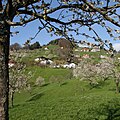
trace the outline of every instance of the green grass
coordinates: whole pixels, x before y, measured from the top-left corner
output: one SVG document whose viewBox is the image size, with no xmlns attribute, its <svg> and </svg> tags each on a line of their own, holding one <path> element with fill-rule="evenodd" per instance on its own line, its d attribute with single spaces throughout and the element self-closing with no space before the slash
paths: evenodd
<svg viewBox="0 0 120 120">
<path fill-rule="evenodd" d="M 69 80 L 65 81 L 65 84 L 61 85 L 60 87 L 58 83 L 52 83 L 42 87 L 33 87 L 30 94 L 28 91 L 21 91 L 21 93 L 16 93 L 15 96 L 14 103 L 14 107 L 10 109 L 10 120 L 118 120 L 120 119 L 119 114 L 120 116 L 120 105 L 119 98 L 120 100 L 120 95 L 115 93 L 115 87 L 114 82 L 110 80 L 105 82 L 104 85 L 96 87 L 97 88 L 91 88 L 87 81 L 85 82 L 74 79 Z"/>
<path fill-rule="evenodd" d="M 63 68 L 58 69 L 54 68 L 56 69 L 50 68 L 42 68 L 38 66 L 29 66 L 28 68 L 27 66 L 26 72 L 32 71 L 31 72 L 32 75 L 31 82 L 35 82 L 36 79 L 40 76 L 44 78 L 46 82 L 50 82 L 49 79 L 50 81 L 51 77 L 56 77 L 54 78 L 59 77 L 63 79 L 63 80 L 70 79 L 72 76 L 72 70 L 70 69 L 61 69 Z"/>
<path fill-rule="evenodd" d="M 20 93 L 15 93 L 14 102 L 14 106 L 12 109 L 10 104 L 9 112 L 10 120 L 120 120 L 120 94 L 116 94 L 115 91 L 115 84 L 113 80 L 108 80 L 104 82 L 102 82 L 98 85 L 93 87 L 86 81 L 81 81 L 72 77 L 72 71 L 69 69 L 65 69 L 39 68 L 41 67 L 34 65 L 28 63 L 32 62 L 37 57 L 44 55 L 48 55 L 48 53 L 43 50 L 45 48 L 42 48 L 42 50 L 38 49 L 38 50 L 31 51 L 23 60 L 27 65 L 26 72 L 27 74 L 30 70 L 31 71 L 32 77 L 29 82 L 30 82 L 32 87 L 30 91 L 26 90 L 21 90 Z M 36 79 L 40 76 L 46 79 L 45 80 L 46 84 L 41 87 L 39 86 L 35 86 L 35 83 Z M 89 53 L 81 52 L 80 55 L 87 54 L 91 54 L 89 55 L 94 56 L 94 59 L 97 63 L 99 60 L 99 55 L 103 53 L 98 52 L 94 53 Z M 56 47 L 54 46 L 49 46 L 49 50 L 56 49 Z"/>
<path fill-rule="evenodd" d="M 29 50 L 26 55 L 23 59 L 23 63 L 24 61 L 27 65 L 33 63 L 34 63 L 34 59 L 38 57 L 44 56 L 44 57 L 52 59 L 57 59 L 58 57 L 57 53 L 56 52 L 56 51 L 58 47 L 57 45 L 50 45 L 46 47 L 48 47 L 49 51 L 48 49 L 47 51 L 43 49 L 47 46 L 42 47 L 43 48 L 33 50 Z M 20 51 L 23 52 L 24 54 L 24 51 Z"/>
</svg>

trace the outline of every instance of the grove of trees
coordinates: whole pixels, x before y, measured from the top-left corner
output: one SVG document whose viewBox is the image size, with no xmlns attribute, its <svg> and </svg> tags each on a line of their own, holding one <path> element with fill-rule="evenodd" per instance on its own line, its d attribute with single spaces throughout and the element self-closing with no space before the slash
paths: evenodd
<svg viewBox="0 0 120 120">
<path fill-rule="evenodd" d="M 8 104 L 9 82 L 9 72 L 8 65 L 9 51 L 10 35 L 12 35 L 12 31 L 11 33 L 10 28 L 12 26 L 21 26 L 26 25 L 26 24 L 35 20 L 37 20 L 41 23 L 38 26 L 38 31 L 36 35 L 43 29 L 44 29 L 49 33 L 52 35 L 55 35 L 64 37 L 70 40 L 74 40 L 74 34 L 82 36 L 84 36 L 88 39 L 92 39 L 100 43 L 101 46 L 105 45 L 111 49 L 111 45 L 108 41 L 104 40 L 94 28 L 95 28 L 95 26 L 102 28 L 111 38 L 111 39 L 118 40 L 120 39 L 119 35 L 120 31 L 119 29 L 120 25 L 120 15 L 119 17 L 120 4 L 119 0 L 86 0 L 0 0 L 0 120 L 7 120 L 9 119 L 8 110 Z M 81 31 L 79 30 L 84 27 L 94 34 L 92 35 Z M 34 37 L 29 39 L 28 42 L 33 39 L 34 39 Z"/>
<path fill-rule="evenodd" d="M 102 61 L 96 64 L 94 62 L 87 60 L 87 61 L 85 60 L 79 63 L 76 69 L 73 70 L 73 76 L 80 79 L 80 80 L 84 80 L 89 82 L 92 87 L 93 85 L 93 87 L 98 85 L 102 82 L 105 82 L 106 80 L 113 79 L 115 83 L 116 87 L 116 93 L 119 93 L 120 89 L 119 88 L 120 77 L 119 62 L 117 59 L 113 59 L 109 58 L 109 59 L 100 60 Z"/>
<path fill-rule="evenodd" d="M 10 45 L 10 50 L 13 50 L 11 51 L 15 50 L 16 51 L 21 49 L 23 47 L 19 44 L 17 43 L 13 43 L 15 44 Z"/>
</svg>

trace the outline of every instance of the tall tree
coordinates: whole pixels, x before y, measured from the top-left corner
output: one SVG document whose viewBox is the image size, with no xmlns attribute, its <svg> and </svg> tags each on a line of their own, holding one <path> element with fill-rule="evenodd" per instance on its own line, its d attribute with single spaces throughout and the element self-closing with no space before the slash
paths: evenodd
<svg viewBox="0 0 120 120">
<path fill-rule="evenodd" d="M 119 0 L 117 0 L 113 2 L 113 0 L 105 0 L 103 5 L 103 1 L 99 0 L 0 0 L 0 120 L 8 120 L 8 86 L 9 82 L 8 65 L 9 48 L 10 34 L 12 34 L 10 31 L 10 27 L 13 26 L 21 26 L 35 20 L 39 20 L 40 24 L 38 28 L 38 31 L 35 36 L 43 29 L 45 28 L 49 33 L 57 35 L 64 36 L 68 39 L 74 37 L 71 35 L 71 32 L 76 32 L 77 35 L 82 35 L 88 38 L 94 39 L 94 40 L 106 45 L 108 45 L 101 38 L 98 33 L 94 29 L 94 25 L 102 26 L 111 37 L 113 37 L 114 36 L 113 32 L 120 33 L 119 29 L 112 30 L 108 23 L 111 23 L 119 28 L 120 26 L 120 20 L 119 11 L 120 5 Z M 82 33 L 78 30 L 83 27 L 86 26 L 89 30 L 93 32 L 95 36 L 91 36 L 85 33 Z M 114 39 L 120 39 L 120 37 L 119 36 L 115 36 Z M 17 19 L 13 19 L 16 17 L 17 15 Z M 34 36 L 33 38 L 30 39 L 34 39 Z"/>
<path fill-rule="evenodd" d="M 34 42 L 36 43 L 31 44 L 29 49 L 31 50 L 38 49 L 41 47 L 39 42 Z"/>
<path fill-rule="evenodd" d="M 10 46 L 10 50 L 13 50 L 11 51 L 15 50 L 16 50 L 16 51 L 21 49 L 22 48 L 20 44 L 16 43 L 15 43 L 11 45 Z"/>
</svg>

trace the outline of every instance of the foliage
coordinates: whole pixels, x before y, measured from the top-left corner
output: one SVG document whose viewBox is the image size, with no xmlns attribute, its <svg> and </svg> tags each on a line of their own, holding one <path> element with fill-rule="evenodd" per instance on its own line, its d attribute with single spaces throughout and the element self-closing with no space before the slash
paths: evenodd
<svg viewBox="0 0 120 120">
<path fill-rule="evenodd" d="M 9 92 L 11 103 L 12 108 L 13 106 L 14 96 L 15 92 L 20 92 L 20 90 L 25 89 L 27 89 L 28 85 L 28 82 L 32 75 L 30 71 L 28 74 L 25 74 L 26 65 L 24 63 L 20 62 L 22 58 L 21 59 L 19 54 L 18 56 L 16 56 L 15 60 L 17 61 L 14 66 L 9 69 Z"/>
<path fill-rule="evenodd" d="M 11 51 L 15 50 L 16 50 L 16 51 L 21 49 L 22 48 L 20 44 L 16 43 L 15 43 L 11 45 L 10 46 L 10 50 L 13 50 Z"/>
<path fill-rule="evenodd" d="M 61 39 L 59 39 L 58 44 L 59 47 L 57 51 L 58 55 L 60 58 L 61 59 L 66 60 L 71 59 L 73 52 L 73 46 L 71 41 L 70 43 L 70 41 L 63 38 Z"/>
<path fill-rule="evenodd" d="M 110 80 L 106 80 L 103 82 L 99 83 L 97 87 L 91 87 L 88 83 L 90 82 L 88 81 L 82 81 L 75 79 L 72 78 L 72 74 L 71 70 L 67 69 L 57 69 L 47 68 L 45 69 L 38 66 L 27 66 L 26 71 L 27 74 L 30 70 L 34 74 L 30 80 L 31 84 L 35 85 L 36 79 L 40 77 L 39 76 L 43 77 L 46 84 L 41 87 L 37 86 L 32 86 L 31 93 L 30 95 L 28 91 L 21 91 L 21 93 L 16 92 L 15 95 L 14 103 L 14 107 L 9 109 L 10 115 L 10 120 L 23 119 L 27 119 L 31 120 L 33 119 L 40 120 L 38 119 L 44 120 L 48 119 L 49 120 L 88 120 L 97 119 L 104 120 L 110 117 L 111 115 L 115 120 L 115 118 L 119 120 L 120 117 L 114 117 L 115 115 L 119 115 L 119 105 L 120 105 L 119 101 L 120 97 L 119 94 L 115 94 L 115 88 L 114 79 L 113 81 L 110 77 Z M 95 66 L 94 61 L 86 61 L 86 63 L 88 63 Z M 103 68 L 105 64 L 107 66 L 105 61 L 101 61 L 101 63 L 103 62 L 104 63 Z M 38 55 L 37 54 L 33 54 L 33 58 Z M 117 64 L 116 62 L 116 66 L 118 66 Z M 118 111 L 115 113 L 113 112 Z"/>
<path fill-rule="evenodd" d="M 97 74 L 97 68 L 91 61 L 85 60 L 83 61 L 82 61 L 78 64 L 77 68 L 73 70 L 73 76 L 77 78 L 80 78 L 82 80 L 87 80 L 91 83 L 89 84 L 98 84 L 96 80 L 97 80 L 98 75 Z"/>
<path fill-rule="evenodd" d="M 45 84 L 45 82 L 44 77 L 43 79 L 40 75 L 36 80 L 35 85 L 41 86 Z"/>
<path fill-rule="evenodd" d="M 111 80 L 111 78 L 114 79 L 116 86 L 116 91 L 118 94 L 119 90 L 120 74 L 119 69 L 118 71 L 118 66 L 119 62 L 116 63 L 116 59 L 109 58 L 105 60 L 102 60 L 100 63 L 96 64 L 91 63 L 93 62 L 83 61 L 79 63 L 77 68 L 73 70 L 73 76 L 81 79 L 82 80 L 89 80 L 90 82 L 90 84 L 98 84 L 97 80 L 102 80 L 104 81 L 110 78 Z"/>
<path fill-rule="evenodd" d="M 29 48 L 30 50 L 39 49 L 41 47 L 39 42 L 34 42 L 36 43 L 31 44 Z"/>
<path fill-rule="evenodd" d="M 58 42 L 59 47 L 62 47 L 64 49 L 73 49 L 73 45 L 71 41 L 67 40 L 68 39 L 61 38 Z"/>
<path fill-rule="evenodd" d="M 56 39 L 51 41 L 47 44 L 50 45 L 50 44 L 53 45 L 58 45 L 58 40 L 60 39 Z"/>
</svg>

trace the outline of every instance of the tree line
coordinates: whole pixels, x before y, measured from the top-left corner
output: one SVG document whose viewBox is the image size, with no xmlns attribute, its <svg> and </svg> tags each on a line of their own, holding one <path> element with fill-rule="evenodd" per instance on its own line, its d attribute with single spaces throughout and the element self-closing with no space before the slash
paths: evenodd
<svg viewBox="0 0 120 120">
<path fill-rule="evenodd" d="M 27 49 L 32 50 L 41 48 L 41 46 L 39 42 L 37 40 L 35 43 L 31 44 L 24 44 L 24 46 L 20 45 L 19 43 L 15 43 L 10 45 L 10 50 L 12 51 L 16 50 L 15 51 L 22 49 Z"/>
</svg>

